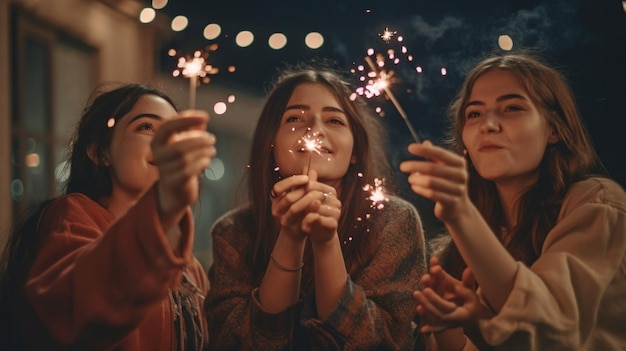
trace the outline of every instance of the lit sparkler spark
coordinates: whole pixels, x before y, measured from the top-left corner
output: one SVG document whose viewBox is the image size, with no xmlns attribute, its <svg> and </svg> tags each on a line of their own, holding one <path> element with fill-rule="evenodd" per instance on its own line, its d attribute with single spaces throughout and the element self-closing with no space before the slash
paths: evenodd
<svg viewBox="0 0 626 351">
<path fill-rule="evenodd" d="M 374 72 L 370 72 L 368 76 L 375 79 L 370 79 L 364 87 L 360 87 L 355 90 L 360 95 L 362 95 L 369 99 L 375 96 L 380 96 L 385 89 L 395 81 L 394 72 L 390 71 L 388 72 L 381 70 L 378 75 Z"/>
<path fill-rule="evenodd" d="M 316 132 L 309 134 L 310 128 L 307 128 L 304 135 L 298 142 L 304 146 L 300 149 L 302 150 L 310 152 L 307 169 L 307 176 L 310 169 L 312 156 L 313 152 L 318 153 L 316 154 L 321 155 L 321 151 L 322 141 L 319 137 L 319 133 Z"/>
<path fill-rule="evenodd" d="M 396 33 L 397 35 L 397 31 L 393 31 L 386 27 L 382 34 L 379 34 L 380 38 L 386 42 L 386 43 L 390 43 L 389 42 Z"/>
<path fill-rule="evenodd" d="M 215 43 L 209 47 L 207 51 L 196 50 L 192 56 L 184 56 L 178 58 L 177 66 L 173 73 L 174 77 L 182 76 L 190 79 L 189 106 L 190 110 L 195 108 L 196 94 L 196 89 L 199 83 L 199 77 L 204 83 L 208 83 L 210 80 L 208 76 L 209 74 L 213 75 L 219 73 L 219 68 L 213 66 L 207 63 L 209 55 L 208 51 L 213 51 L 217 50 L 217 45 Z M 170 49 L 169 56 L 175 56 L 176 52 L 174 49 Z M 232 69 L 234 72 L 234 67 Z"/>
<path fill-rule="evenodd" d="M 396 108 L 399 113 L 405 122 L 405 123 L 415 142 L 420 142 L 417 134 L 411 124 L 406 113 L 394 95 L 389 87 L 389 75 L 382 70 L 379 72 L 377 67 L 369 56 L 365 56 L 365 61 L 367 62 L 375 77 L 378 77 L 378 81 L 377 86 L 383 89 Z"/>
<path fill-rule="evenodd" d="M 386 195 L 384 187 L 384 178 L 380 179 L 375 177 L 373 185 L 367 183 L 363 188 L 363 190 L 369 192 L 367 199 L 371 201 L 370 207 L 374 209 L 380 209 L 384 208 L 384 203 L 390 199 Z"/>
</svg>

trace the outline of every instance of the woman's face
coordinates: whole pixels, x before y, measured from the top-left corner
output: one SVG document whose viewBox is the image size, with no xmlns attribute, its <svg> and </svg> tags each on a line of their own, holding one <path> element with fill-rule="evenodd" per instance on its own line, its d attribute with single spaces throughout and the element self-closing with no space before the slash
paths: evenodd
<svg viewBox="0 0 626 351">
<path fill-rule="evenodd" d="M 305 173 L 308 166 L 318 172 L 318 179 L 323 182 L 337 187 L 341 179 L 346 173 L 350 164 L 354 162 L 353 150 L 354 142 L 349 120 L 338 101 L 327 87 L 318 83 L 302 83 L 295 88 L 282 115 L 280 125 L 274 141 L 274 157 L 280 173 L 284 177 Z"/>
<path fill-rule="evenodd" d="M 484 178 L 498 183 L 511 182 L 520 186 L 527 186 L 535 183 L 538 176 L 538 168 L 548 144 L 557 142 L 558 138 L 553 132 L 546 119 L 530 99 L 528 93 L 513 73 L 499 69 L 494 69 L 482 75 L 476 80 L 465 108 L 465 123 L 462 133 L 463 143 L 478 173 Z"/>
<path fill-rule="evenodd" d="M 121 195 L 129 199 L 137 198 L 158 180 L 159 176 L 158 169 L 154 164 L 150 144 L 156 132 L 163 121 L 177 115 L 176 110 L 163 98 L 153 95 L 141 96 L 131 110 L 117 121 L 109 149 L 106 154 L 108 165 L 111 169 L 113 188 L 112 197 Z"/>
</svg>

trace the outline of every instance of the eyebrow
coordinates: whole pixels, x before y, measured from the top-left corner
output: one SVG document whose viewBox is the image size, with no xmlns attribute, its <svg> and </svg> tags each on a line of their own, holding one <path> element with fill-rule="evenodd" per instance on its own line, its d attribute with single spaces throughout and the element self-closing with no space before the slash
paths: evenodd
<svg viewBox="0 0 626 351">
<path fill-rule="evenodd" d="M 159 121 L 163 119 L 164 118 L 160 116 L 155 114 L 145 113 L 141 113 L 143 114 L 139 114 L 131 118 L 127 124 L 128 125 L 141 118 L 149 118 L 157 120 L 159 120 Z"/>
<path fill-rule="evenodd" d="M 310 106 L 301 104 L 297 105 L 290 105 L 285 108 L 284 112 L 288 111 L 289 110 L 310 110 Z M 329 106 L 326 106 L 322 108 L 323 113 L 324 112 L 337 112 L 345 114 L 345 113 L 341 108 Z"/>
<path fill-rule="evenodd" d="M 519 99 L 526 100 L 528 99 L 524 96 L 519 94 L 508 94 L 501 96 L 496 99 L 496 102 L 501 102 L 506 100 L 515 99 Z M 485 103 L 481 101 L 471 101 L 466 104 L 465 108 L 476 105 L 485 105 Z"/>
</svg>

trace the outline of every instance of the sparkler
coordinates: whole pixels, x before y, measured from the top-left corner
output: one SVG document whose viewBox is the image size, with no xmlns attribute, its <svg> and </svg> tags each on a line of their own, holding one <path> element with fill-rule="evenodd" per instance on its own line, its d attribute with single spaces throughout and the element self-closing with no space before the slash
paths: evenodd
<svg viewBox="0 0 626 351">
<path fill-rule="evenodd" d="M 307 175 L 309 174 L 313 152 L 318 153 L 316 154 L 321 155 L 321 146 L 322 142 L 319 138 L 317 133 L 315 132 L 309 135 L 310 128 L 307 128 L 303 137 L 299 141 L 299 143 L 303 144 L 302 150 L 307 150 L 310 154 L 307 169 Z"/>
<path fill-rule="evenodd" d="M 363 188 L 363 190 L 369 192 L 367 199 L 371 201 L 370 207 L 374 209 L 380 209 L 384 208 L 384 202 L 389 200 L 385 192 L 384 185 L 384 178 L 374 178 L 374 185 L 366 184 Z"/>
<path fill-rule="evenodd" d="M 194 52 L 193 57 L 179 57 L 177 67 L 173 72 L 173 76 L 178 76 L 182 74 L 184 77 L 189 78 L 189 109 L 195 109 L 196 94 L 196 90 L 198 83 L 198 77 L 206 77 L 207 73 L 206 68 L 211 66 L 207 66 L 205 57 L 201 51 L 198 50 Z"/>
<path fill-rule="evenodd" d="M 389 79 L 392 75 L 387 73 L 383 70 L 379 71 L 377 67 L 369 56 L 365 56 L 365 60 L 374 74 L 377 78 L 374 86 L 378 88 L 382 88 L 390 99 L 400 115 L 403 119 L 415 142 L 420 142 L 419 138 L 416 133 L 410 122 L 406 113 L 394 95 L 389 87 Z"/>
<path fill-rule="evenodd" d="M 213 51 L 217 50 L 217 45 L 215 44 L 209 46 L 207 51 L 196 50 L 192 56 L 184 56 L 178 58 L 177 68 L 173 72 L 173 76 L 177 77 L 181 75 L 189 79 L 189 109 L 194 109 L 196 104 L 196 91 L 200 78 L 205 83 L 209 82 L 208 74 L 217 74 L 219 69 L 207 63 L 207 60 L 209 55 L 208 51 Z M 177 52 L 172 48 L 169 53 L 170 56 L 174 56 Z M 229 67 L 229 71 L 234 71 L 234 67 Z"/>
<path fill-rule="evenodd" d="M 382 34 L 379 34 L 380 38 L 386 42 L 386 43 L 390 43 L 389 42 L 394 35 L 397 34 L 397 31 L 393 31 L 386 27 Z"/>
</svg>

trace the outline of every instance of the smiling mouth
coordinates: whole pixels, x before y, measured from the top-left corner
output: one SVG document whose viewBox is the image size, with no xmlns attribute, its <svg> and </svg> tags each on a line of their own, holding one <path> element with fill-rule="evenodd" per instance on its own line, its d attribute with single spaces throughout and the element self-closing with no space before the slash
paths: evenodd
<svg viewBox="0 0 626 351">
<path fill-rule="evenodd" d="M 492 145 L 494 146 L 485 146 L 480 148 L 479 151 L 483 152 L 496 151 L 501 149 L 503 148 L 498 146 Z"/>
<path fill-rule="evenodd" d="M 298 152 L 304 153 L 308 153 L 327 154 L 332 154 L 332 151 L 326 148 L 322 147 L 319 147 L 312 150 L 306 149 L 308 148 L 302 148 L 298 149 Z"/>
</svg>

